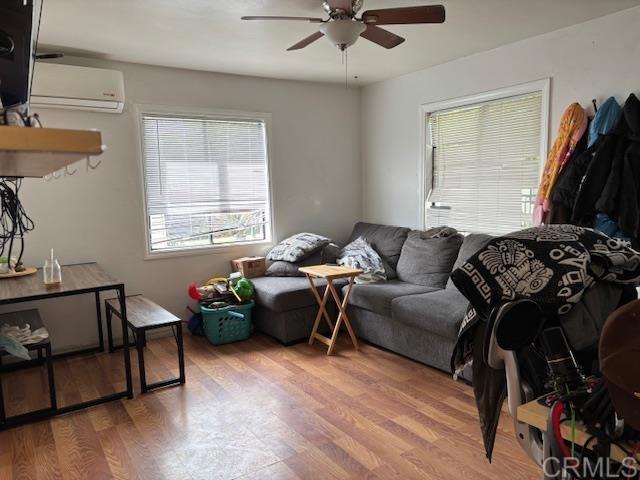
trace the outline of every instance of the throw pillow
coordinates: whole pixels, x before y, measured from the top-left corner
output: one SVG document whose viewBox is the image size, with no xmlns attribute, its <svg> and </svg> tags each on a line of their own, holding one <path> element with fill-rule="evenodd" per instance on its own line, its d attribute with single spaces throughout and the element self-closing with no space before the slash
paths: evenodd
<svg viewBox="0 0 640 480">
<path fill-rule="evenodd" d="M 271 250 L 267 255 L 267 259 L 273 261 L 278 261 L 297 262 L 302 260 L 326 246 L 332 241 L 329 238 L 311 233 L 299 233 L 288 238 L 282 241 Z"/>
<path fill-rule="evenodd" d="M 276 261 L 270 264 L 265 273 L 265 276 L 288 277 L 305 277 L 304 273 L 300 272 L 298 267 L 322 264 L 322 252 L 316 252 L 302 261 L 296 262 Z"/>
<path fill-rule="evenodd" d="M 403 281 L 419 285 L 438 288 L 444 288 L 450 275 L 463 239 L 462 235 L 456 234 L 444 237 L 423 238 L 425 232 L 411 231 L 408 236 L 403 246 L 396 270 L 398 278 Z"/>
<path fill-rule="evenodd" d="M 361 269 L 365 272 L 357 278 L 358 283 L 373 281 L 386 280 L 384 264 L 381 257 L 372 247 L 367 241 L 360 237 L 355 240 L 344 247 L 341 251 L 336 261 L 337 264 Z"/>
<path fill-rule="evenodd" d="M 321 250 L 314 253 L 308 257 L 298 262 L 276 261 L 272 262 L 268 267 L 265 273 L 265 276 L 287 277 L 305 277 L 304 273 L 299 271 L 299 267 L 331 263 L 335 263 L 340 248 L 335 243 L 330 243 Z"/>
</svg>

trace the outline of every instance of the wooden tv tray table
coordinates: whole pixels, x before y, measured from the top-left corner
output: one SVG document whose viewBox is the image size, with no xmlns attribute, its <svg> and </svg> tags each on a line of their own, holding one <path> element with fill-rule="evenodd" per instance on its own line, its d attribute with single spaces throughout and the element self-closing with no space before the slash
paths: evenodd
<svg viewBox="0 0 640 480">
<path fill-rule="evenodd" d="M 346 313 L 346 309 L 355 279 L 359 275 L 363 273 L 362 270 L 353 268 L 335 265 L 318 265 L 316 266 L 302 267 L 298 270 L 305 274 L 309 282 L 311 290 L 319 306 L 319 310 L 315 320 L 309 340 L 309 345 L 313 344 L 314 340 L 318 340 L 327 345 L 328 347 L 327 355 L 331 355 L 334 349 L 341 324 L 344 322 L 351 340 L 356 350 L 359 349 L 357 340 Z M 338 316 L 334 325 L 326 309 L 326 306 L 329 296 L 330 291 L 339 310 Z M 347 291 L 342 301 L 332 281 L 342 278 L 348 278 L 349 282 Z M 331 339 L 317 332 L 322 317 L 323 316 L 332 332 Z M 322 298 L 312 278 L 324 278 L 327 282 L 327 286 Z"/>
<path fill-rule="evenodd" d="M 518 407 L 517 412 L 517 419 L 521 422 L 534 427 L 546 433 L 547 427 L 547 422 L 550 409 L 536 400 L 534 400 Z M 583 446 L 591 436 L 586 430 L 582 423 L 577 422 L 575 432 L 575 443 L 581 446 Z M 611 445 L 610 458 L 618 462 L 622 462 L 628 455 L 616 445 Z M 561 430 L 563 438 L 568 441 L 572 440 L 571 426 L 564 422 L 561 426 Z M 634 447 L 630 445 L 625 445 L 626 450 L 633 451 Z M 640 462 L 640 456 L 635 459 Z"/>
</svg>

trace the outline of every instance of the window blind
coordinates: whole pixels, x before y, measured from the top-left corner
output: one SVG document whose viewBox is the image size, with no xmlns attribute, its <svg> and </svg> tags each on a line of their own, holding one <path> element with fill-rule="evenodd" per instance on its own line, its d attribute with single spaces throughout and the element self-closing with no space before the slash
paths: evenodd
<svg viewBox="0 0 640 480">
<path fill-rule="evenodd" d="M 269 231 L 269 197 L 266 134 L 265 122 L 261 120 L 239 120 L 142 114 L 144 179 L 150 251 L 199 248 L 213 245 L 265 240 Z"/>
<path fill-rule="evenodd" d="M 426 227 L 449 225 L 466 232 L 484 232 L 494 234 L 503 234 L 531 226 L 532 210 L 537 190 L 540 169 L 541 137 L 542 92 L 535 92 L 428 114 L 428 136 L 431 140 L 432 175 L 426 207 Z"/>
</svg>

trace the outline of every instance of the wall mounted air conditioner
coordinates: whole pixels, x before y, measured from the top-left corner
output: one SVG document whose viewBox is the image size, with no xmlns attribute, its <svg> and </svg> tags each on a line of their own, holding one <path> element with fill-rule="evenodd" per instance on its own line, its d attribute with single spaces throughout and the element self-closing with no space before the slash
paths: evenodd
<svg viewBox="0 0 640 480">
<path fill-rule="evenodd" d="M 30 104 L 33 107 L 85 110 L 110 113 L 122 113 L 124 102 L 124 82 L 122 72 L 113 70 L 48 63 L 37 62 L 35 65 Z"/>
</svg>

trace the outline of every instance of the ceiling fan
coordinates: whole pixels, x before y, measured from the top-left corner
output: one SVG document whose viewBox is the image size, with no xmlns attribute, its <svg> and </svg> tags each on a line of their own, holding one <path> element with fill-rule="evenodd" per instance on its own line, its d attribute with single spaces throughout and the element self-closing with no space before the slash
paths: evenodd
<svg viewBox="0 0 640 480">
<path fill-rule="evenodd" d="M 363 6 L 363 0 L 325 0 L 322 5 L 329 19 L 310 17 L 280 16 L 243 16 L 241 20 L 283 20 L 304 21 L 320 24 L 319 31 L 309 36 L 287 49 L 289 51 L 301 49 L 315 41 L 325 36 L 342 51 L 355 43 L 360 36 L 385 48 L 390 49 L 402 44 L 405 39 L 389 31 L 379 27 L 379 25 L 441 23 L 445 22 L 445 9 L 443 5 L 422 6 L 380 9 L 364 11 L 359 18 L 356 16 Z"/>
</svg>

